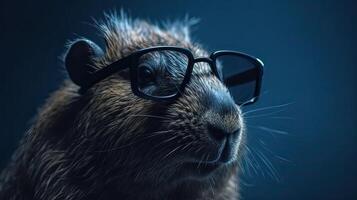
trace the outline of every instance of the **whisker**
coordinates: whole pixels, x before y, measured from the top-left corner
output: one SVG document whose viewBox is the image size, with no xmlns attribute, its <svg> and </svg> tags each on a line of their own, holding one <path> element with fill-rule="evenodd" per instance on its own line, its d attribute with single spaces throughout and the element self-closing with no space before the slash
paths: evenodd
<svg viewBox="0 0 357 200">
<path fill-rule="evenodd" d="M 198 163 L 197 168 L 198 170 L 203 162 L 204 162 L 205 158 L 208 154 L 203 154 L 201 157 L 201 158 Z"/>
<path fill-rule="evenodd" d="M 169 156 L 175 152 L 177 152 L 178 149 L 182 147 L 182 145 L 180 145 L 178 146 L 172 150 L 162 158 L 165 159 L 169 157 Z"/>
<path fill-rule="evenodd" d="M 113 151 L 119 150 L 130 146 L 146 140 L 147 139 L 166 133 L 171 132 L 171 130 L 165 130 L 163 131 L 156 131 L 149 134 L 149 135 L 139 139 L 133 142 L 125 144 L 121 146 L 109 149 L 104 150 L 100 150 L 92 151 L 98 153 L 103 153 Z"/>
<path fill-rule="evenodd" d="M 268 117 L 271 119 L 280 119 L 289 120 L 293 120 L 296 118 L 284 116 L 274 116 L 272 117 Z"/>
<path fill-rule="evenodd" d="M 244 116 L 250 113 L 251 113 L 267 110 L 277 108 L 285 107 L 294 103 L 295 102 L 289 102 L 291 103 L 287 103 L 278 105 L 269 106 L 255 109 L 249 111 L 243 112 L 242 116 Z"/>
<path fill-rule="evenodd" d="M 286 162 L 292 163 L 294 162 L 281 156 L 275 155 L 276 158 Z"/>
<path fill-rule="evenodd" d="M 255 157 L 254 151 L 252 150 L 247 146 L 246 146 L 250 156 L 249 158 L 251 166 L 254 171 L 255 174 L 257 175 L 262 174 L 264 178 L 265 176 L 264 171 L 260 164 L 260 163 Z"/>
<path fill-rule="evenodd" d="M 277 110 L 279 111 L 275 111 L 267 113 L 260 114 L 254 115 L 252 115 L 244 117 L 245 119 L 256 118 L 262 117 L 271 116 L 275 114 L 280 113 L 286 110 Z"/>
<path fill-rule="evenodd" d="M 170 118 L 166 117 L 153 115 L 139 114 L 135 114 L 133 115 L 127 115 L 130 117 L 147 117 L 151 118 L 164 119 L 170 120 Z"/>
<path fill-rule="evenodd" d="M 260 126 L 248 126 L 254 128 L 255 128 L 271 133 L 275 133 L 283 135 L 289 135 L 289 133 L 285 131 L 276 129 L 268 128 L 270 127 Z"/>
<path fill-rule="evenodd" d="M 188 142 L 187 145 L 186 145 L 181 149 L 184 150 L 190 146 L 190 144 L 191 146 L 193 142 L 191 141 L 192 142 Z"/>
<path fill-rule="evenodd" d="M 171 141 L 177 138 L 178 137 L 180 136 L 178 135 L 174 135 L 169 138 L 165 140 L 161 141 L 152 148 L 155 149 L 159 147 L 164 144 L 166 144 Z"/>
<path fill-rule="evenodd" d="M 262 147 L 266 150 L 272 155 L 276 158 L 278 159 L 286 162 L 293 163 L 293 162 L 281 156 L 277 155 L 276 154 L 276 153 L 269 149 L 267 145 L 263 140 L 260 139 L 258 140 Z"/>
<path fill-rule="evenodd" d="M 267 168 L 269 173 L 268 174 L 269 176 L 273 178 L 277 181 L 280 182 L 280 178 L 279 175 L 277 171 L 271 162 L 262 152 L 258 151 L 256 151 L 257 156 L 260 158 L 263 163 Z"/>
</svg>

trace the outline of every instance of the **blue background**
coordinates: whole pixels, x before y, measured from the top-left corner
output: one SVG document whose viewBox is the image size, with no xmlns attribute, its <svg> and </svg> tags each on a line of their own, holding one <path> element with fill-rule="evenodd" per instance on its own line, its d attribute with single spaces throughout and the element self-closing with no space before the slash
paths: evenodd
<svg viewBox="0 0 357 200">
<path fill-rule="evenodd" d="M 266 69 L 264 78 L 263 95 L 260 102 L 244 109 L 246 111 L 264 107 L 289 103 L 288 105 L 248 114 L 248 145 L 256 152 L 248 156 L 255 166 L 256 170 L 246 168 L 243 176 L 242 196 L 246 199 L 357 199 L 356 181 L 357 177 L 357 139 L 356 76 L 357 68 L 356 63 L 357 7 L 355 1 L 331 1 L 327 0 L 303 1 L 296 0 L 284 1 L 132 1 L 111 0 L 105 1 L 26 1 L 15 3 L 0 3 L 0 56 L 1 60 L 0 113 L 0 167 L 4 166 L 37 110 L 51 91 L 55 90 L 64 78 L 64 73 L 58 57 L 63 53 L 65 42 L 78 36 L 85 36 L 100 43 L 96 30 L 88 24 L 92 17 L 101 19 L 103 11 L 124 8 L 134 17 L 148 18 L 154 21 L 182 18 L 187 14 L 201 19 L 199 24 L 193 28 L 193 38 L 211 50 L 222 49 L 233 49 L 243 51 L 259 57 L 265 62 Z"/>
</svg>

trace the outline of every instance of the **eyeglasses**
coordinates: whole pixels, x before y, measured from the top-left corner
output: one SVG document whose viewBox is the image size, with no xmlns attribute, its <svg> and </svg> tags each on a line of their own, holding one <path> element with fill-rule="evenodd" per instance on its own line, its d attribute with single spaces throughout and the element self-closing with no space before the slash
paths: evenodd
<svg viewBox="0 0 357 200">
<path fill-rule="evenodd" d="M 212 73 L 222 81 L 229 90 L 232 96 L 238 105 L 246 105 L 256 102 L 260 93 L 263 71 L 263 63 L 258 59 L 246 54 L 240 52 L 223 50 L 214 52 L 208 57 L 203 57 L 195 58 L 190 50 L 184 48 L 169 46 L 158 46 L 139 50 L 121 59 L 116 61 L 92 74 L 92 85 L 117 72 L 124 69 L 129 68 L 132 92 L 139 97 L 160 102 L 169 102 L 175 100 L 182 94 L 192 75 L 194 64 L 200 62 L 205 62 L 209 64 Z"/>
</svg>

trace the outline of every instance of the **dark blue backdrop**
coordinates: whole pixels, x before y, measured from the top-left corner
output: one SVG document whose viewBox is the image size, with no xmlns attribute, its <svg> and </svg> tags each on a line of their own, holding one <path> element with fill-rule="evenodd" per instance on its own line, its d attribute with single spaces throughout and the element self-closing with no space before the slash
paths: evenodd
<svg viewBox="0 0 357 200">
<path fill-rule="evenodd" d="M 147 18 L 153 20 L 182 18 L 187 14 L 201 19 L 199 25 L 194 28 L 194 38 L 210 49 L 235 49 L 255 55 L 264 60 L 266 67 L 263 90 L 264 94 L 259 103 L 244 110 L 289 103 L 289 105 L 250 114 L 248 120 L 249 144 L 254 153 L 250 158 L 256 167 L 256 173 L 252 169 L 244 174 L 242 194 L 247 199 L 357 199 L 356 184 L 357 177 L 356 94 L 356 65 L 357 5 L 352 1 L 329 1 L 325 0 L 305 1 L 295 0 L 283 1 L 138 1 L 108 0 L 110 1 L 69 1 L 65 3 L 61 1 L 25 1 L 9 4 L 1 3 L 0 18 L 1 93 L 0 132 L 0 165 L 4 166 L 39 105 L 43 103 L 49 92 L 54 90 L 64 77 L 58 57 L 63 53 L 66 40 L 75 38 L 77 34 L 99 41 L 94 28 L 88 25 L 92 17 L 103 17 L 102 12 L 118 8 L 125 8 L 132 16 Z M 261 156 L 263 154 L 271 162 L 274 168 Z"/>
</svg>

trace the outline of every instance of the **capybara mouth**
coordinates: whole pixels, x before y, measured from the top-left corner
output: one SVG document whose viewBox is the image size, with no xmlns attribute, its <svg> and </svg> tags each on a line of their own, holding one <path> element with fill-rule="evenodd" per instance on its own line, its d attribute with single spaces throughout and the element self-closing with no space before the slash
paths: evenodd
<svg viewBox="0 0 357 200">
<path fill-rule="evenodd" d="M 206 149 L 206 153 L 207 155 L 202 161 L 200 160 L 196 161 L 199 163 L 216 164 L 226 164 L 232 162 L 236 159 L 237 150 L 238 146 L 238 140 L 239 139 L 234 136 L 229 136 L 216 143 L 215 141 L 214 145 L 213 145 Z"/>
<path fill-rule="evenodd" d="M 235 158 L 235 154 L 234 152 L 236 151 L 234 146 L 229 140 L 225 140 L 222 144 L 216 147 L 216 149 L 212 149 L 212 155 L 211 153 L 213 159 L 205 159 L 187 162 L 183 165 L 183 169 L 187 172 L 190 177 L 195 178 L 204 178 L 208 177 L 221 168 L 221 167 L 226 165 L 232 162 L 237 158 Z"/>
</svg>

